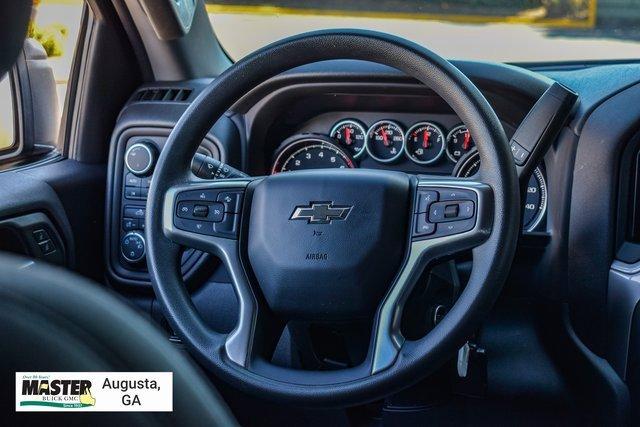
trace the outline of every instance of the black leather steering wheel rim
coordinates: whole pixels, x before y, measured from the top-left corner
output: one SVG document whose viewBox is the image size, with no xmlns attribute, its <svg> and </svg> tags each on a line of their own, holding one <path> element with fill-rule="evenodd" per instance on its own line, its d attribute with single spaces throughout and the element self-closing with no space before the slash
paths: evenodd
<svg viewBox="0 0 640 427">
<path fill-rule="evenodd" d="M 349 30 L 335 30 L 309 33 L 283 40 L 266 47 L 238 62 L 213 81 L 190 106 L 174 128 L 158 161 L 147 204 L 147 257 L 154 290 L 170 324 L 196 358 L 215 373 L 241 390 L 278 400 L 321 406 L 343 406 L 373 400 L 410 385 L 432 372 L 451 356 L 481 322 L 497 298 L 511 266 L 519 231 L 519 192 L 517 176 L 504 131 L 493 110 L 478 89 L 454 66 L 431 51 L 403 39 L 376 32 Z M 394 67 L 421 81 L 443 98 L 469 128 L 476 142 L 481 160 L 481 179 L 492 191 L 491 231 L 482 244 L 473 249 L 473 269 L 468 284 L 449 313 L 428 335 L 417 341 L 405 342 L 391 366 L 365 378 L 332 384 L 296 384 L 262 376 L 234 364 L 225 357 L 225 346 L 209 329 L 198 314 L 182 282 L 177 261 L 180 246 L 167 237 L 162 215 L 169 190 L 190 180 L 189 164 L 200 142 L 216 120 L 224 114 L 242 95 L 269 78 L 294 67 L 329 59 L 352 59 L 373 61 Z"/>
</svg>

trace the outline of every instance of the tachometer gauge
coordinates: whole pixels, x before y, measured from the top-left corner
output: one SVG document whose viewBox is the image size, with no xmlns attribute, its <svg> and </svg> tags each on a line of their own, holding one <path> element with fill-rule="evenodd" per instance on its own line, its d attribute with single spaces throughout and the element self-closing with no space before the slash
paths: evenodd
<svg viewBox="0 0 640 427">
<path fill-rule="evenodd" d="M 534 171 L 528 182 L 526 191 L 527 191 L 525 203 L 523 207 L 523 229 L 528 232 L 534 231 L 544 217 L 547 206 L 547 185 L 541 167 L 537 167 Z M 461 159 L 455 167 L 453 174 L 458 177 L 471 177 L 479 171 L 480 163 L 480 159 L 477 150 L 473 150 Z"/>
<path fill-rule="evenodd" d="M 389 163 L 398 159 L 403 154 L 404 136 L 403 128 L 396 123 L 388 120 L 384 120 L 375 123 L 370 127 L 367 133 L 366 146 L 366 150 L 373 159 L 383 163 Z"/>
<path fill-rule="evenodd" d="M 446 150 L 448 158 L 455 163 L 462 157 L 469 152 L 475 147 L 475 144 L 466 125 L 459 125 L 452 129 L 447 136 L 447 146 Z"/>
<path fill-rule="evenodd" d="M 351 155 L 355 158 L 359 157 L 365 152 L 366 130 L 359 122 L 351 119 L 347 119 L 336 123 L 331 130 L 330 136 L 338 142 L 340 146 L 348 150 Z"/>
<path fill-rule="evenodd" d="M 355 165 L 349 154 L 344 151 L 329 138 L 322 135 L 298 135 L 290 138 L 282 143 L 282 147 L 278 152 L 271 171 L 272 174 L 283 172 L 312 169 L 333 168 L 354 168 Z"/>
<path fill-rule="evenodd" d="M 405 141 L 404 149 L 408 157 L 417 164 L 430 164 L 438 160 L 441 156 L 445 149 L 445 136 L 438 126 L 429 122 L 421 122 L 414 125 L 407 131 Z"/>
</svg>

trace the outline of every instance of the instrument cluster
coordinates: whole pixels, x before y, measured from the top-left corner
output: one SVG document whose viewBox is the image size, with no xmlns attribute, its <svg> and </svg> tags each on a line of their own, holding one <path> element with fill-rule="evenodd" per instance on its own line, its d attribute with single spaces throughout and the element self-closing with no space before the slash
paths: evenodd
<svg viewBox="0 0 640 427">
<path fill-rule="evenodd" d="M 345 119 L 334 124 L 326 136 L 318 134 L 303 134 L 292 137 L 282 143 L 272 168 L 272 173 L 276 173 L 291 170 L 325 167 L 355 167 L 353 160 L 359 160 L 367 156 L 379 163 L 390 164 L 398 161 L 404 156 L 418 165 L 429 165 L 444 161 L 454 164 L 466 154 L 472 151 L 475 145 L 467 127 L 461 124 L 447 130 L 437 123 L 430 121 L 421 121 L 413 124 L 406 129 L 398 122 L 391 120 L 380 120 L 367 127 L 359 120 Z M 326 157 L 330 163 L 321 161 Z"/>
<path fill-rule="evenodd" d="M 437 162 L 445 157 L 454 163 L 475 146 L 466 126 L 460 124 L 451 129 L 446 134 L 442 125 L 429 121 L 423 121 L 415 123 L 405 130 L 402 125 L 395 121 L 389 120 L 379 120 L 366 129 L 360 121 L 352 119 L 346 119 L 335 124 L 329 132 L 329 136 L 345 149 L 355 158 L 367 155 L 381 163 L 393 163 L 403 155 L 419 165 L 427 165 Z"/>
<path fill-rule="evenodd" d="M 337 121 L 326 133 L 303 133 L 292 136 L 281 143 L 275 154 L 275 158 L 271 170 L 271 174 L 310 169 L 333 168 L 353 168 L 360 167 L 363 161 L 367 161 L 367 167 L 383 166 L 401 169 L 405 166 L 408 160 L 427 173 L 433 173 L 435 168 L 458 177 L 472 177 L 479 171 L 480 163 L 479 156 L 473 139 L 467 127 L 462 123 L 447 129 L 434 121 L 419 121 L 406 128 L 397 121 L 385 119 L 376 121 L 368 128 L 359 120 L 349 118 Z M 544 174 L 544 166 L 540 165 L 531 176 L 527 188 L 526 200 L 523 207 L 524 213 L 523 229 L 528 232 L 536 231 L 544 218 L 547 206 L 547 189 Z"/>
</svg>

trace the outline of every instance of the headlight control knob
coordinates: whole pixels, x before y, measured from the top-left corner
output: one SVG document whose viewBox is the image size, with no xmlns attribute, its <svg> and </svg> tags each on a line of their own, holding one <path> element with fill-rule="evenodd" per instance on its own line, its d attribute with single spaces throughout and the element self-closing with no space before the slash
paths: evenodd
<svg viewBox="0 0 640 427">
<path fill-rule="evenodd" d="M 141 142 L 143 141 L 135 143 L 128 148 L 125 154 L 125 163 L 127 168 L 135 175 L 142 176 L 149 174 L 154 167 L 157 156 L 157 151 L 153 144 L 149 142 Z"/>
<path fill-rule="evenodd" d="M 124 235 L 121 241 L 121 252 L 123 256 L 128 262 L 133 263 L 137 263 L 141 261 L 145 256 L 146 252 L 146 247 L 145 240 L 142 234 L 138 232 L 133 231 L 128 233 Z"/>
</svg>

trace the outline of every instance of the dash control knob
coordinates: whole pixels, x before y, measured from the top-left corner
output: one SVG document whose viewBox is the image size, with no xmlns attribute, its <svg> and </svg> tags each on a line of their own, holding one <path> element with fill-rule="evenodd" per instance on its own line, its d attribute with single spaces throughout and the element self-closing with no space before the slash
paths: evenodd
<svg viewBox="0 0 640 427">
<path fill-rule="evenodd" d="M 127 168 L 134 174 L 139 176 L 143 176 L 150 173 L 155 163 L 157 155 L 157 152 L 154 146 L 149 142 L 136 142 L 128 148 L 125 154 L 125 163 Z"/>
<path fill-rule="evenodd" d="M 121 251 L 122 255 L 128 262 L 133 263 L 137 263 L 141 261 L 145 256 L 146 252 L 146 246 L 144 237 L 138 232 L 129 232 L 124 235 L 121 241 Z"/>
</svg>

